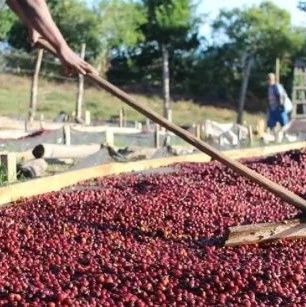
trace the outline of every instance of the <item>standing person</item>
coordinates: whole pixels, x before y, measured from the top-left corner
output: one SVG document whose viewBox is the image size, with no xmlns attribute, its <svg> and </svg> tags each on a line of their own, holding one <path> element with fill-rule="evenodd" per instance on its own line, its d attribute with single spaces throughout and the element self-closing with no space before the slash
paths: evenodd
<svg viewBox="0 0 306 307">
<path fill-rule="evenodd" d="M 33 46 L 37 43 L 40 38 L 45 39 L 56 51 L 57 55 L 65 68 L 67 73 L 76 72 L 85 75 L 88 73 L 97 73 L 95 69 L 75 53 L 71 49 L 63 37 L 60 31 L 53 20 L 45 0 L 6 0 L 8 5 L 28 28 Z"/>
<path fill-rule="evenodd" d="M 278 132 L 278 141 L 282 142 L 281 141 L 284 133 L 288 127 L 290 120 L 290 116 L 292 109 L 292 104 L 283 86 L 276 82 L 276 77 L 274 73 L 269 73 L 267 78 L 268 86 L 268 102 L 269 100 L 268 112 L 267 127 L 272 131 L 276 132 L 275 129 L 278 123 L 282 127 Z"/>
</svg>

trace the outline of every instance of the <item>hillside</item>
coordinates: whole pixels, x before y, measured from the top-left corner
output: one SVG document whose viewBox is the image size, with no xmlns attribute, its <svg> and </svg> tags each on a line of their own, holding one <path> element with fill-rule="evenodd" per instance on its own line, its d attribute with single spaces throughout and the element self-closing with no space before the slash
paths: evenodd
<svg viewBox="0 0 306 307">
<path fill-rule="evenodd" d="M 75 103 L 77 91 L 77 84 L 69 83 L 59 83 L 52 81 L 44 80 L 40 80 L 39 86 L 38 103 L 38 114 L 44 114 L 44 118 L 53 119 L 61 111 L 71 114 L 75 108 Z M 21 77 L 13 75 L 0 74 L 0 97 L 1 115 L 5 115 L 24 118 L 27 113 L 29 101 L 31 80 L 29 77 Z M 237 115 L 234 111 L 223 108 L 219 108 L 211 106 L 200 106 L 190 101 L 181 100 L 174 103 L 173 108 L 173 117 L 175 122 L 179 124 L 186 124 L 199 123 L 206 119 L 210 119 L 222 122 L 235 121 Z M 123 105 L 120 101 L 105 92 L 92 87 L 87 87 L 85 91 L 84 104 L 84 109 L 91 111 L 92 120 L 106 120 L 114 116 L 118 115 L 119 111 Z M 162 100 L 157 96 L 132 95 L 147 106 L 160 113 L 162 112 Z M 143 116 L 128 107 L 125 107 L 126 112 L 129 120 L 143 120 Z M 245 113 L 245 121 L 250 124 L 254 124 L 264 115 L 260 114 L 254 115 L 255 114 Z"/>
</svg>

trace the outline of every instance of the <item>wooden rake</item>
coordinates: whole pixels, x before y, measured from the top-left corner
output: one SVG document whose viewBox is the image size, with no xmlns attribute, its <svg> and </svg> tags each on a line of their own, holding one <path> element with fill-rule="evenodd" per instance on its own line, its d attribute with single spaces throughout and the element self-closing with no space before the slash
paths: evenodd
<svg viewBox="0 0 306 307">
<path fill-rule="evenodd" d="M 122 90 L 95 74 L 87 74 L 86 77 L 93 82 L 148 118 L 172 132 L 202 152 L 208 155 L 215 160 L 220 162 L 226 166 L 264 188 L 280 198 L 306 213 L 306 200 L 278 184 L 245 166 L 239 162 L 229 158 L 219 151 L 196 137 L 184 129 L 169 121 L 154 111 L 144 106 Z M 288 238 L 292 239 L 306 237 L 306 225 L 299 221 L 290 221 L 276 224 L 265 224 L 241 226 L 230 228 L 230 233 L 225 245 L 235 245 L 255 243 L 282 238 Z M 47 41 L 40 39 L 34 46 L 48 50 L 56 56 L 56 51 Z"/>
</svg>

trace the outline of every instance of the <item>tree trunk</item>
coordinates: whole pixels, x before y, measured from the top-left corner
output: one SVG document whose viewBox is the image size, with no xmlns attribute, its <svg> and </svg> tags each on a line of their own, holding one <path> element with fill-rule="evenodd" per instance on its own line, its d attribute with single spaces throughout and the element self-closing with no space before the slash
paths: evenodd
<svg viewBox="0 0 306 307">
<path fill-rule="evenodd" d="M 249 57 L 249 58 L 247 61 L 246 68 L 245 66 L 243 78 L 240 95 L 238 113 L 237 122 L 238 124 L 242 124 L 243 122 L 243 115 L 245 104 L 246 95 L 248 87 L 249 80 L 253 63 L 253 57 Z"/>
<path fill-rule="evenodd" d="M 277 58 L 276 61 L 276 71 L 275 69 L 276 81 L 278 83 L 280 83 L 280 69 L 281 67 L 280 58 Z"/>
<path fill-rule="evenodd" d="M 171 121 L 171 111 L 170 88 L 170 80 L 169 61 L 169 52 L 166 45 L 162 45 L 162 49 L 163 69 L 163 90 L 164 110 L 164 117 L 169 120 Z"/>
<path fill-rule="evenodd" d="M 76 106 L 76 119 L 78 120 L 82 118 L 82 109 L 84 93 L 84 76 L 81 74 L 79 74 L 79 79 L 78 90 Z M 82 44 L 81 51 L 81 58 L 83 59 L 85 58 L 86 44 Z"/>
<path fill-rule="evenodd" d="M 34 119 L 36 113 L 37 105 L 38 84 L 39 79 L 39 75 L 41 67 L 44 49 L 39 49 L 38 51 L 36 63 L 32 81 L 31 94 L 29 110 L 29 120 L 31 123 Z"/>
</svg>

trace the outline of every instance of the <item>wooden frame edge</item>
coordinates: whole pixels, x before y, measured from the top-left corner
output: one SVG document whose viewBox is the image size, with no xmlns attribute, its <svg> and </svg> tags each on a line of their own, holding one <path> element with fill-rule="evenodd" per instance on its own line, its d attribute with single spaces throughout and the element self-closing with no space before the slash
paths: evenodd
<svg viewBox="0 0 306 307">
<path fill-rule="evenodd" d="M 31 197 L 50 192 L 54 192 L 82 181 L 111 175 L 115 175 L 123 173 L 142 171 L 161 167 L 165 167 L 177 163 L 185 163 L 189 162 L 202 163 L 207 163 L 211 161 L 211 158 L 204 153 L 190 155 L 170 157 L 151 160 L 147 160 L 125 163 L 110 163 L 95 167 L 62 173 L 47 177 L 40 178 L 25 182 L 5 186 L 0 188 L 0 207 L 23 198 Z M 278 145 L 274 146 L 235 150 L 229 150 L 224 153 L 234 159 L 238 159 L 256 157 L 260 157 L 290 150 L 299 149 L 306 147 L 306 142 L 298 142 L 300 143 Z"/>
</svg>

